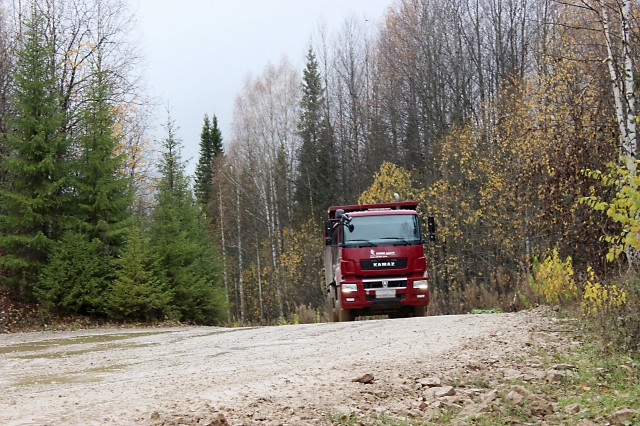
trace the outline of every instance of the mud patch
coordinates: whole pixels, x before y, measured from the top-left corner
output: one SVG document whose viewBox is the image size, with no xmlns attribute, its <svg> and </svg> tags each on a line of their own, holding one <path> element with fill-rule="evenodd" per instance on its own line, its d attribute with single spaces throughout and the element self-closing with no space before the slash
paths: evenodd
<svg viewBox="0 0 640 426">
<path fill-rule="evenodd" d="M 72 372 L 64 374 L 54 374 L 42 376 L 23 377 L 14 381 L 14 385 L 21 386 L 44 385 L 54 385 L 80 383 L 96 383 L 101 381 L 109 374 L 123 369 L 129 366 L 125 365 L 112 365 L 114 366 L 99 368 L 95 368 L 83 371 Z"/>
</svg>

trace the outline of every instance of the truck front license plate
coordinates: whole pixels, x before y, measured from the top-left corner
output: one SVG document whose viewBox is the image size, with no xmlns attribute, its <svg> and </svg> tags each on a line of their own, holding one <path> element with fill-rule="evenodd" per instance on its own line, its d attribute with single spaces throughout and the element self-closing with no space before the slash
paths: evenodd
<svg viewBox="0 0 640 426">
<path fill-rule="evenodd" d="M 377 289 L 376 292 L 376 298 L 395 298 L 396 296 L 396 290 L 394 289 L 384 288 L 386 289 Z"/>
</svg>

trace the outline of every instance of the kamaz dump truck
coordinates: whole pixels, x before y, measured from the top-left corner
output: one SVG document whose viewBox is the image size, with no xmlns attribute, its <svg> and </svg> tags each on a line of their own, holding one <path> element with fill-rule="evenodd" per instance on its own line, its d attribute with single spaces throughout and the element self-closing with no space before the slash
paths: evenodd
<svg viewBox="0 0 640 426">
<path fill-rule="evenodd" d="M 330 317 L 332 321 L 353 321 L 357 316 L 387 315 L 391 318 L 414 316 L 424 316 L 429 302 L 429 278 L 423 245 L 426 241 L 422 238 L 421 219 L 416 210 L 418 203 L 413 201 L 399 202 L 390 203 L 340 206 L 333 206 L 328 209 L 328 218 L 325 224 L 325 277 Z M 435 239 L 435 226 L 431 216 L 428 221 L 430 239 Z"/>
</svg>

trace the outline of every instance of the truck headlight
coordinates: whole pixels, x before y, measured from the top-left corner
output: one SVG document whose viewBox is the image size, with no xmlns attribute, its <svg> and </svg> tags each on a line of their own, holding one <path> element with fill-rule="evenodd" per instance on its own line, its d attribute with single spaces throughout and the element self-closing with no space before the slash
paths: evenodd
<svg viewBox="0 0 640 426">
<path fill-rule="evenodd" d="M 357 284 L 353 283 L 350 283 L 346 284 L 341 284 L 341 291 L 344 293 L 348 293 L 357 292 Z"/>
<path fill-rule="evenodd" d="M 428 289 L 428 280 L 417 280 L 413 282 L 413 288 L 416 289 L 421 289 L 425 290 Z"/>
</svg>

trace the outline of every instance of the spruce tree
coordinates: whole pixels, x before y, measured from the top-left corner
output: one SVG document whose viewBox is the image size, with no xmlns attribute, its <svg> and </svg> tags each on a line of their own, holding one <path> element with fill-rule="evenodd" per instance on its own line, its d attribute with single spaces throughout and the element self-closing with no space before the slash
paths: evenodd
<svg viewBox="0 0 640 426">
<path fill-rule="evenodd" d="M 210 201 L 211 195 L 211 185 L 214 172 L 213 167 L 213 159 L 224 154 L 221 131 L 218 127 L 217 118 L 214 113 L 211 122 L 207 114 L 205 114 L 201 133 L 199 157 L 195 172 L 195 194 L 200 205 L 204 210 Z"/>
<path fill-rule="evenodd" d="M 119 248 L 123 246 L 131 221 L 132 192 L 130 179 L 123 174 L 124 155 L 118 152 L 118 141 L 114 131 L 114 116 L 109 101 L 111 97 L 108 82 L 108 71 L 102 68 L 99 52 L 88 93 L 88 100 L 81 114 L 80 133 L 78 140 L 79 156 L 76 163 L 76 177 L 73 183 L 76 190 L 77 206 L 75 214 L 80 230 L 86 234 L 89 239 L 98 239 L 109 248 L 110 252 L 117 254 Z"/>
<path fill-rule="evenodd" d="M 85 233 L 69 230 L 53 246 L 49 260 L 43 267 L 38 281 L 35 286 L 34 291 L 40 304 L 47 309 L 62 314 L 84 314 L 96 316 L 105 316 L 105 294 L 110 282 L 115 278 L 115 264 L 114 259 L 101 241 L 97 239 L 89 240 Z"/>
<path fill-rule="evenodd" d="M 74 195 L 72 207 L 73 220 L 69 221 L 64 238 L 57 242 L 39 282 L 34 285 L 39 302 L 51 309 L 61 313 L 107 314 L 109 287 L 115 277 L 116 257 L 125 243 L 125 237 L 130 225 L 130 208 L 132 200 L 128 179 L 121 174 L 123 157 L 117 153 L 117 139 L 114 133 L 114 124 L 107 81 L 107 72 L 102 68 L 99 50 L 87 94 L 86 101 L 80 116 L 75 148 L 77 154 L 73 164 L 74 175 L 70 180 Z M 69 255 L 85 248 L 85 255 Z"/>
<path fill-rule="evenodd" d="M 307 54 L 307 63 L 303 72 L 301 110 L 298 127 L 302 142 L 298 157 L 298 172 L 296 178 L 296 185 L 295 198 L 297 205 L 296 213 L 299 220 L 303 222 L 310 217 L 320 216 L 332 202 L 336 170 L 335 151 L 333 147 L 328 120 L 324 112 L 324 90 L 317 60 L 311 47 Z"/>
<path fill-rule="evenodd" d="M 200 323 L 213 324 L 223 319 L 226 312 L 224 293 L 220 286 L 220 269 L 218 263 L 218 256 L 214 246 L 207 236 L 206 227 L 201 217 L 199 209 L 188 186 L 188 180 L 185 174 L 185 165 L 181 158 L 181 143 L 176 136 L 174 122 L 170 118 L 166 126 L 167 136 L 162 143 L 163 150 L 160 168 L 161 178 L 157 189 L 156 204 L 152 215 L 151 234 L 151 245 L 160 258 L 168 280 L 169 287 L 173 294 L 172 305 L 176 310 L 179 318 L 184 321 L 192 320 Z"/>
<path fill-rule="evenodd" d="M 65 221 L 62 209 L 70 191 L 65 190 L 67 183 L 67 140 L 61 131 L 63 120 L 56 84 L 56 73 L 53 64 L 53 45 L 46 37 L 44 19 L 34 2 L 26 27 L 25 36 L 18 50 L 12 102 L 15 113 L 8 120 L 8 129 L 5 144 L 6 153 L 0 163 L 5 180 L 0 190 L 0 274 L 5 286 L 12 288 L 24 296 L 28 296 L 50 252 L 52 243 L 60 237 Z"/>
<path fill-rule="evenodd" d="M 117 278 L 111 283 L 106 301 L 106 309 L 110 316 L 120 319 L 152 321 L 167 318 L 174 318 L 175 314 L 170 307 L 173 295 L 158 256 L 151 251 L 149 239 L 145 235 L 141 224 L 137 223 L 132 226 L 127 239 L 127 243 L 118 260 Z"/>
</svg>

